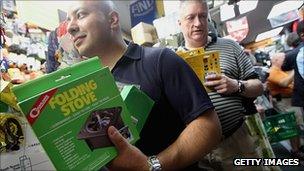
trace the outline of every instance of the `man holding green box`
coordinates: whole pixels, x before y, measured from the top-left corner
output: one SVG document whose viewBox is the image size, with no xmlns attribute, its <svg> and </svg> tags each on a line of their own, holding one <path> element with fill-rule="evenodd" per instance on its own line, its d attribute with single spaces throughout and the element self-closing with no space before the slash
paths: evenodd
<svg viewBox="0 0 304 171">
<path fill-rule="evenodd" d="M 75 46 L 81 55 L 88 57 L 95 56 L 99 56 L 102 63 L 110 68 L 116 80 L 120 83 L 137 85 L 150 97 L 154 100 L 155 104 L 140 135 L 141 139 L 136 143 L 136 147 L 128 143 L 114 127 L 108 128 L 108 133 L 110 138 L 117 149 L 119 154 L 112 162 L 109 166 L 109 170 L 176 170 L 186 168 L 186 170 L 199 170 L 194 163 L 201 157 L 209 152 L 218 144 L 221 134 L 219 122 L 213 106 L 208 96 L 199 80 L 189 66 L 171 50 L 154 48 L 145 48 L 132 43 L 126 45 L 122 38 L 118 14 L 115 10 L 111 1 L 79 1 L 71 9 L 68 15 L 68 31 L 71 35 Z"/>
</svg>

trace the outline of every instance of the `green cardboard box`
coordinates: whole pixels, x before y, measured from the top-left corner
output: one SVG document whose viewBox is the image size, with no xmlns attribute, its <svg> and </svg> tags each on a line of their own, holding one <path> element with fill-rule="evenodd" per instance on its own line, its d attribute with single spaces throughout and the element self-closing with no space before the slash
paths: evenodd
<svg viewBox="0 0 304 171">
<path fill-rule="evenodd" d="M 138 133 L 124 102 L 116 85 L 113 77 L 108 68 L 101 68 L 100 63 L 98 58 L 92 58 L 64 69 L 55 72 L 29 82 L 12 88 L 21 109 L 49 157 L 57 170 L 97 170 L 109 162 L 117 155 L 117 151 L 108 138 L 107 133 L 107 129 L 110 125 L 114 125 L 131 143 L 135 143 L 139 138 Z"/>
<path fill-rule="evenodd" d="M 134 86 L 128 85 L 129 86 L 124 86 L 124 87 L 121 92 L 121 95 L 131 115 L 133 122 L 136 126 L 137 131 L 140 133 L 152 108 L 154 104 L 154 101 L 148 96 L 143 92 L 138 89 Z"/>
</svg>

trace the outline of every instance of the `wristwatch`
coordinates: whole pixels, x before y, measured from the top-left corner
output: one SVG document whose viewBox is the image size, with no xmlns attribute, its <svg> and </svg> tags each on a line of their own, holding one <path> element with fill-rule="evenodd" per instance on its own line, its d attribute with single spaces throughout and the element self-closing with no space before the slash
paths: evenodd
<svg viewBox="0 0 304 171">
<path fill-rule="evenodd" d="M 149 157 L 148 158 L 149 170 L 152 171 L 160 171 L 162 170 L 160 162 L 158 158 L 156 158 L 158 157 L 154 155 Z"/>
<path fill-rule="evenodd" d="M 237 79 L 238 83 L 238 93 L 240 94 L 244 92 L 245 90 L 245 86 L 243 82 L 244 81 L 238 80 Z"/>
</svg>

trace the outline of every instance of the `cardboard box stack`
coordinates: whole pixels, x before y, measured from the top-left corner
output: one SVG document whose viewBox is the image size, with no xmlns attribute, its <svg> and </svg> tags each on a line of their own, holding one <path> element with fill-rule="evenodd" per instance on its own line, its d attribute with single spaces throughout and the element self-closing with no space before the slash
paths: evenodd
<svg viewBox="0 0 304 171">
<path fill-rule="evenodd" d="M 157 35 L 155 27 L 153 25 L 141 22 L 139 23 L 131 29 L 131 34 L 133 42 L 138 44 L 140 45 L 151 46 L 155 43 L 156 43 L 158 38 Z"/>
</svg>

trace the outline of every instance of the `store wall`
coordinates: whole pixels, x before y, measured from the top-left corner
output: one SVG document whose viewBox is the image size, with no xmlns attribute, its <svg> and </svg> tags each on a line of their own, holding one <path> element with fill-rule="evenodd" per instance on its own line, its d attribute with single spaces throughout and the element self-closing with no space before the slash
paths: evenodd
<svg viewBox="0 0 304 171">
<path fill-rule="evenodd" d="M 72 2 L 70 1 L 16 1 L 17 10 L 18 14 L 18 17 L 25 22 L 31 22 L 41 27 L 51 30 L 53 30 L 58 26 L 59 22 L 59 18 L 57 9 L 60 9 L 64 11 L 67 11 L 70 3 Z"/>
</svg>

